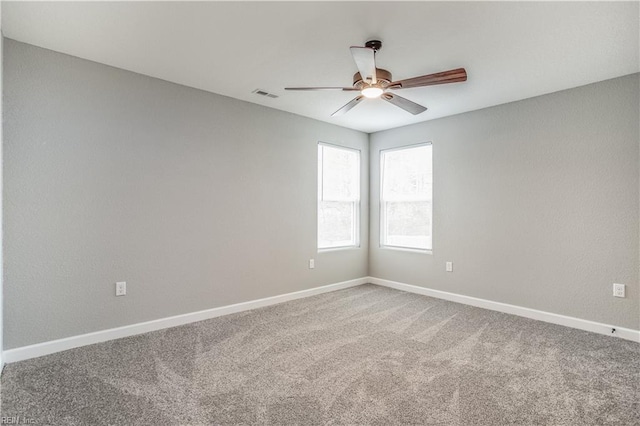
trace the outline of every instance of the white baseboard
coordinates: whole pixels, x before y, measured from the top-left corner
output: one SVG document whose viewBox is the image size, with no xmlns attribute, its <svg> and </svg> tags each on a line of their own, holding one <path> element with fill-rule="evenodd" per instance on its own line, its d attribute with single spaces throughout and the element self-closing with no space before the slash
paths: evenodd
<svg viewBox="0 0 640 426">
<path fill-rule="evenodd" d="M 430 289 L 418 286 L 372 277 L 367 282 L 400 290 L 455 302 L 509 314 L 583 330 L 620 338 L 637 342 L 640 342 L 640 331 L 567 316 L 547 312 L 468 296 L 453 293 Z M 614 327 L 616 331 L 615 334 L 611 334 Z"/>
<path fill-rule="evenodd" d="M 611 329 L 615 328 L 616 332 L 613 336 L 640 343 L 640 331 L 547 312 L 438 290 L 372 277 L 364 277 L 356 279 L 286 294 L 185 314 L 65 338 L 7 350 L 0 353 L 0 372 L 5 363 L 11 363 L 42 356 L 74 348 L 182 325 L 230 314 L 259 308 L 369 283 L 482 308 L 592 332 L 612 336 Z"/>
<path fill-rule="evenodd" d="M 168 328 L 195 322 L 230 314 L 259 308 L 347 288 L 370 282 L 367 277 L 361 278 L 290 293 L 195 312 L 99 331 L 7 350 L 3 352 L 2 356 L 4 363 L 11 363 L 46 355 L 83 346 Z"/>
</svg>

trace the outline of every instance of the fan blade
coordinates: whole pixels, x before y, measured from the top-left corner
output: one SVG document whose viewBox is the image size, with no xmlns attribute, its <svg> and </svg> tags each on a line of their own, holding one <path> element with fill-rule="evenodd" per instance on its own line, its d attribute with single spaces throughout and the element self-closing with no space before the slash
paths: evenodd
<svg viewBox="0 0 640 426">
<path fill-rule="evenodd" d="M 365 98 L 361 95 L 355 98 L 339 109 L 332 114 L 330 115 L 333 116 L 337 116 L 342 115 L 346 113 L 353 108 L 361 101 Z"/>
<path fill-rule="evenodd" d="M 391 93 L 385 93 L 381 95 L 381 98 L 390 103 L 414 115 L 419 114 L 427 110 L 427 108 L 411 101 L 407 99 Z"/>
<path fill-rule="evenodd" d="M 377 80 L 376 76 L 375 55 L 375 50 L 368 47 L 362 47 L 352 46 L 350 49 L 354 60 L 360 73 L 360 75 L 365 82 L 369 82 L 371 84 L 376 84 Z"/>
<path fill-rule="evenodd" d="M 352 87 L 288 87 L 284 89 L 286 90 L 303 91 L 329 91 L 333 90 L 348 91 L 358 91 L 360 90 Z"/>
<path fill-rule="evenodd" d="M 419 87 L 467 81 L 467 76 L 465 68 L 459 68 L 457 69 L 431 74 L 393 82 L 389 84 L 388 88 L 395 89 Z"/>
</svg>

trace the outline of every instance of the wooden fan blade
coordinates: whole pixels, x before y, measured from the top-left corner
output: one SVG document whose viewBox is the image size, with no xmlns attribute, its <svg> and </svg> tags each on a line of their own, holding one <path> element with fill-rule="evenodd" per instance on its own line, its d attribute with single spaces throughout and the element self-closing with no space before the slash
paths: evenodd
<svg viewBox="0 0 640 426">
<path fill-rule="evenodd" d="M 391 93 L 383 93 L 381 96 L 382 99 L 414 115 L 420 114 L 428 109 L 423 106 L 413 102 L 407 99 Z"/>
<path fill-rule="evenodd" d="M 353 57 L 363 81 L 368 82 L 371 84 L 376 84 L 377 80 L 376 76 L 375 51 L 373 48 L 352 46 L 350 49 Z"/>
<path fill-rule="evenodd" d="M 286 90 L 303 91 L 330 91 L 334 90 L 347 91 L 358 91 L 360 90 L 353 87 L 288 87 L 284 89 Z"/>
<path fill-rule="evenodd" d="M 397 89 L 419 87 L 451 83 L 467 81 L 467 76 L 465 68 L 459 68 L 457 69 L 426 75 L 398 81 L 390 83 L 388 87 L 392 89 Z"/>
<path fill-rule="evenodd" d="M 337 116 L 342 115 L 346 113 L 353 108 L 361 101 L 365 98 L 361 95 L 355 98 L 339 109 L 332 114 L 330 115 L 333 116 Z"/>
</svg>

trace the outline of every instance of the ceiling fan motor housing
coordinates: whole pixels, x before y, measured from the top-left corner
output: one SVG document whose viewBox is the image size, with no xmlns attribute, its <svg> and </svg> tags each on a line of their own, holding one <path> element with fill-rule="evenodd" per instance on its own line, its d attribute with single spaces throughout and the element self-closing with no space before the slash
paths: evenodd
<svg viewBox="0 0 640 426">
<path fill-rule="evenodd" d="M 376 68 L 376 74 L 377 84 L 382 88 L 387 87 L 392 81 L 392 75 L 389 71 L 382 69 Z M 362 79 L 361 74 L 358 72 L 353 75 L 353 86 L 357 89 L 361 90 L 366 84 Z"/>
</svg>

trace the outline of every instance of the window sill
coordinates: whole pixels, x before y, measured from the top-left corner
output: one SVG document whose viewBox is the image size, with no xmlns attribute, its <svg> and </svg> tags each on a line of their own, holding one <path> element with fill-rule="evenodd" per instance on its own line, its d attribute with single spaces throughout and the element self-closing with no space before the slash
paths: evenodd
<svg viewBox="0 0 640 426">
<path fill-rule="evenodd" d="M 321 248 L 318 249 L 318 253 L 332 252 L 335 251 L 353 250 L 357 250 L 361 248 L 360 246 L 345 246 L 341 247 Z"/>
<path fill-rule="evenodd" d="M 385 250 L 401 251 L 406 252 L 411 252 L 421 254 L 433 255 L 433 250 L 431 249 L 423 249 L 407 248 L 403 247 L 387 246 L 379 246 L 380 249 Z"/>
</svg>

